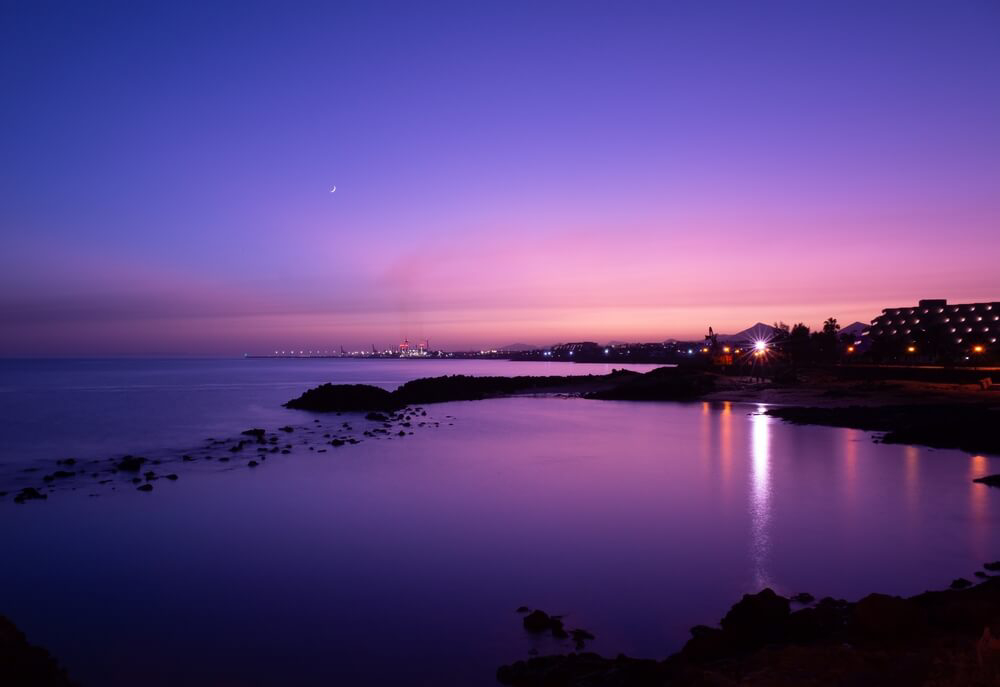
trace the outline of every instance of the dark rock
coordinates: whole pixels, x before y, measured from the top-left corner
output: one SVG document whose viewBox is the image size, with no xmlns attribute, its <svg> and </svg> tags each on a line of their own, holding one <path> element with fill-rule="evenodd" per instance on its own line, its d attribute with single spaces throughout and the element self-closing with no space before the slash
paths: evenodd
<svg viewBox="0 0 1000 687">
<path fill-rule="evenodd" d="M 996 572 L 1000 572 L 1000 561 L 994 561 L 996 562 L 985 563 L 982 567 L 986 570 Z"/>
<path fill-rule="evenodd" d="M 138 472 L 143 464 L 147 462 L 145 458 L 128 455 L 126 455 L 114 465 L 117 470 L 129 472 Z"/>
<path fill-rule="evenodd" d="M 991 487 L 1000 487 L 1000 474 L 996 474 L 974 479 L 973 482 L 980 483 L 984 484 Z"/>
<path fill-rule="evenodd" d="M 189 455 L 183 455 L 181 459 L 185 462 L 190 462 L 196 459 Z"/>
<path fill-rule="evenodd" d="M 138 484 L 143 481 L 139 477 L 135 477 L 131 480 L 133 484 Z"/>
<path fill-rule="evenodd" d="M 345 443 L 345 441 L 341 439 L 337 438 L 331 441 L 330 444 L 335 447 L 343 446 Z"/>
<path fill-rule="evenodd" d="M 171 481 L 175 481 L 178 480 L 178 475 L 172 473 L 167 475 L 166 474 L 165 478 Z"/>
<path fill-rule="evenodd" d="M 43 648 L 29 644 L 24 634 L 7 618 L 0 616 L 0 685 L 12 687 L 72 687 L 73 683 L 55 659 Z"/>
<path fill-rule="evenodd" d="M 250 468 L 256 467 L 259 465 L 257 461 L 251 460 L 248 463 L 248 467 L 252 467 Z"/>
<path fill-rule="evenodd" d="M 365 417 L 365 419 L 370 421 L 385 422 L 388 420 L 388 416 L 382 413 L 374 412 L 369 412 Z"/>
<path fill-rule="evenodd" d="M 51 474 L 43 477 L 44 482 L 51 482 L 57 479 L 64 479 L 75 476 L 76 473 L 72 471 L 57 470 Z"/>
<path fill-rule="evenodd" d="M 926 627 L 927 621 L 924 611 L 911 600 L 882 594 L 870 594 L 855 604 L 851 621 L 852 631 L 865 639 L 889 640 L 893 641 L 910 637 L 922 633 Z"/>
<path fill-rule="evenodd" d="M 789 600 L 778 595 L 768 587 L 755 595 L 745 594 L 741 601 L 734 605 L 721 621 L 721 628 L 736 641 L 748 645 L 757 645 L 773 639 L 784 632 L 790 613 Z"/>
<path fill-rule="evenodd" d="M 63 465 L 70 466 L 74 465 L 77 461 L 73 458 L 68 458 L 56 461 L 57 465 Z"/>
<path fill-rule="evenodd" d="M 147 492 L 151 492 L 153 489 L 153 485 L 148 483 L 144 484 L 143 484 L 137 488 L 140 491 Z"/>
<path fill-rule="evenodd" d="M 284 405 L 289 408 L 324 412 L 347 411 L 393 411 L 403 406 L 400 402 L 390 391 L 370 385 L 356 384 L 351 385 L 345 384 L 335 385 L 325 384 L 309 390 Z"/>
<path fill-rule="evenodd" d="M 294 428 L 290 426 L 284 426 L 279 428 L 279 431 L 290 433 L 294 431 Z"/>
<path fill-rule="evenodd" d="M 968 587 L 972 585 L 971 581 L 967 579 L 963 578 L 957 578 L 951 582 L 950 587 L 952 589 L 963 589 Z"/>
<path fill-rule="evenodd" d="M 551 628 L 552 620 L 548 614 L 540 610 L 535 610 L 524 617 L 523 622 L 524 628 L 530 632 L 543 632 Z"/>
<path fill-rule="evenodd" d="M 14 498 L 14 503 L 22 504 L 29 500 L 42 500 L 47 499 L 47 495 L 41 493 L 33 487 L 24 487 Z"/>
<path fill-rule="evenodd" d="M 258 428 L 253 428 L 242 432 L 243 435 L 254 437 L 259 443 L 263 443 L 266 433 L 264 429 Z"/>
<path fill-rule="evenodd" d="M 145 473 L 144 472 L 144 477 L 147 482 L 156 479 L 156 475 L 153 471 L 149 471 Z"/>
</svg>

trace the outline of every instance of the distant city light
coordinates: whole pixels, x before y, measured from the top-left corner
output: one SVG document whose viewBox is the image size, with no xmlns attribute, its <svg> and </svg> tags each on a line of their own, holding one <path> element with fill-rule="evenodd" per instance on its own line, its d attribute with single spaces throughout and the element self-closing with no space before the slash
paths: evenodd
<svg viewBox="0 0 1000 687">
<path fill-rule="evenodd" d="M 973 352 L 977 353 L 981 353 L 984 351 L 984 347 L 981 345 L 975 345 L 973 348 Z"/>
<path fill-rule="evenodd" d="M 847 348 L 847 352 L 849 353 L 853 353 L 855 351 L 855 347 L 853 346 L 848 346 Z"/>
<path fill-rule="evenodd" d="M 723 352 L 726 353 L 730 353 L 730 347 L 728 346 L 724 346 L 723 348 Z"/>
<path fill-rule="evenodd" d="M 910 353 L 915 353 L 916 351 L 916 347 L 914 346 L 908 346 L 907 348 L 907 352 Z"/>
</svg>

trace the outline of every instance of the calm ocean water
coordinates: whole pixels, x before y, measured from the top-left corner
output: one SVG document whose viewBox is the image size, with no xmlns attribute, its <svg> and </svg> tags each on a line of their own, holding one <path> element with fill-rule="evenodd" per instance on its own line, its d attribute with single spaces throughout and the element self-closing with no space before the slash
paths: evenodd
<svg viewBox="0 0 1000 687">
<path fill-rule="evenodd" d="M 907 595 L 970 575 L 982 562 L 1000 558 L 1000 493 L 970 480 L 1000 469 L 998 458 L 875 443 L 859 430 L 785 425 L 760 414 L 759 406 L 724 403 L 626 403 L 557 398 L 519 398 L 426 406 L 428 425 L 402 437 L 372 439 L 320 453 L 344 420 L 365 427 L 359 416 L 318 416 L 280 408 L 280 403 L 323 381 L 362 381 L 391 387 L 412 377 L 451 373 L 502 374 L 605 373 L 602 367 L 497 362 L 214 361 L 0 361 L 0 459 L 10 471 L 72 455 L 83 460 L 137 451 L 167 459 L 181 450 L 208 453 L 205 438 L 229 436 L 249 427 L 293 426 L 290 454 L 272 456 L 259 468 L 201 460 L 176 468 L 181 478 L 145 494 L 127 485 L 58 490 L 45 502 L 0 501 L 4 565 L 0 567 L 0 611 L 53 651 L 84 685 L 316 685 L 321 684 L 492 685 L 496 666 L 538 652 L 570 651 L 570 645 L 525 635 L 514 609 L 523 604 L 565 614 L 568 627 L 585 627 L 597 635 L 589 650 L 660 657 L 681 646 L 691 625 L 715 622 L 742 593 L 762 588 L 853 598 L 874 590 Z"/>
</svg>

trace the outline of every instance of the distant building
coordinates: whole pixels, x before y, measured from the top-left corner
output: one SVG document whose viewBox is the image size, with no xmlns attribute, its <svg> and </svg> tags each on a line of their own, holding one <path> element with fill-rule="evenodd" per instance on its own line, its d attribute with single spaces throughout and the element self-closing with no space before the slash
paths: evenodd
<svg viewBox="0 0 1000 687">
<path fill-rule="evenodd" d="M 982 353 L 996 349 L 997 338 L 1000 334 L 1000 302 L 987 302 L 949 305 L 944 299 L 921 300 L 914 306 L 884 309 L 881 315 L 873 320 L 868 332 L 873 348 L 916 355 L 943 355 L 947 352 L 960 353 Z"/>
</svg>

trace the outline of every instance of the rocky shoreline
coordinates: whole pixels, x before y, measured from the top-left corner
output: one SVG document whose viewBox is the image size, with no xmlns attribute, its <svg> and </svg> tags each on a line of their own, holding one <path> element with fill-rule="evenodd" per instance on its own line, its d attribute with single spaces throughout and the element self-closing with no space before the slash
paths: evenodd
<svg viewBox="0 0 1000 687">
<path fill-rule="evenodd" d="M 15 687 L 72 687 L 76 684 L 70 680 L 65 671 L 51 655 L 43 648 L 29 644 L 25 636 L 9 619 L 0 614 L 0 685 Z"/>
<path fill-rule="evenodd" d="M 513 687 L 674 687 L 717 686 L 780 687 L 860 685 L 886 686 L 983 687 L 1000 685 L 1000 577 L 977 571 L 983 581 L 977 585 L 963 579 L 955 580 L 949 590 L 923 593 L 907 598 L 872 593 L 856 602 L 827 598 L 814 603 L 807 593 L 788 600 L 769 589 L 741 598 L 715 627 L 693 626 L 691 638 L 679 652 L 661 661 L 620 656 L 609 658 L 586 652 L 532 658 L 499 667 L 497 681 Z M 984 565 L 989 572 L 1000 571 L 999 562 Z"/>
</svg>

